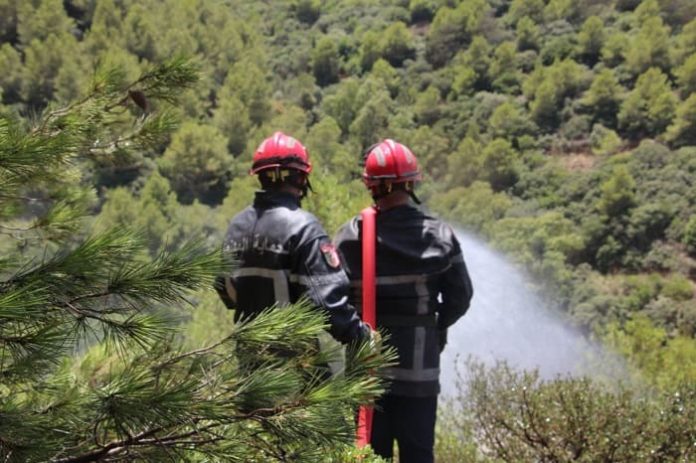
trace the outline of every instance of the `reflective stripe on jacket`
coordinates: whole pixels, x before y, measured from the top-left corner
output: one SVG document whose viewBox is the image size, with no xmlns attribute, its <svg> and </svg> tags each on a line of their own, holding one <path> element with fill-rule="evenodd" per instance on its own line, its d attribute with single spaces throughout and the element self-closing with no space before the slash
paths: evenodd
<svg viewBox="0 0 696 463">
<path fill-rule="evenodd" d="M 387 343 L 396 347 L 399 355 L 399 365 L 386 371 L 392 381 L 390 392 L 396 395 L 421 397 L 435 395 L 439 392 L 439 360 L 441 336 L 445 336 L 445 330 L 460 318 L 468 309 L 473 290 L 459 244 L 451 227 L 410 205 L 404 205 L 377 214 L 377 254 L 376 258 L 377 284 L 377 325 L 386 328 L 390 337 Z M 358 215 L 340 229 L 335 241 L 343 260 L 352 285 L 351 300 L 360 311 L 361 304 L 361 219 Z"/>
<path fill-rule="evenodd" d="M 261 191 L 256 193 L 254 203 L 235 216 L 230 223 L 223 245 L 223 252 L 239 264 L 230 274 L 219 279 L 216 286 L 221 297 L 228 307 L 236 310 L 235 318 L 253 316 L 267 307 L 297 302 L 300 298 L 305 297 L 328 314 L 330 326 L 329 331 L 334 338 L 344 343 L 363 338 L 369 331 L 359 319 L 354 308 L 348 302 L 349 282 L 334 248 L 323 228 L 314 215 L 301 209 L 298 198 L 291 194 Z"/>
</svg>

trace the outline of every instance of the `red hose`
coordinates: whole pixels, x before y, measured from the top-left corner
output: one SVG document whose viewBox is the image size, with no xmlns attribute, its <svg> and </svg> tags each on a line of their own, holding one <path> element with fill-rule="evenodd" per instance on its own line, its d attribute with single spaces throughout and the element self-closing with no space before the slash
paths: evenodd
<svg viewBox="0 0 696 463">
<path fill-rule="evenodd" d="M 372 206 L 361 210 L 362 224 L 362 320 L 376 330 L 376 216 L 377 210 Z M 373 407 L 362 406 L 359 411 L 357 430 L 357 446 L 361 448 L 369 444 L 371 440 L 373 413 Z"/>
</svg>

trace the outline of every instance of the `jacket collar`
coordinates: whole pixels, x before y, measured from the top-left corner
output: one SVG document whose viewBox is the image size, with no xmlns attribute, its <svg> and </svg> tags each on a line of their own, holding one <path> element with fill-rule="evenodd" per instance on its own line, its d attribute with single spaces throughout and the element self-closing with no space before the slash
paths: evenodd
<svg viewBox="0 0 696 463">
<path fill-rule="evenodd" d="M 300 198 L 293 194 L 284 192 L 274 192 L 261 190 L 256 192 L 253 204 L 254 207 L 264 209 L 276 207 L 285 207 L 291 209 L 296 209 L 300 207 Z"/>
<path fill-rule="evenodd" d="M 409 203 L 397 206 L 390 208 L 385 211 L 380 211 L 378 215 L 387 216 L 391 216 L 400 217 L 406 215 L 406 216 L 410 215 L 414 213 L 420 213 L 420 210 L 416 206 L 409 202 Z"/>
</svg>

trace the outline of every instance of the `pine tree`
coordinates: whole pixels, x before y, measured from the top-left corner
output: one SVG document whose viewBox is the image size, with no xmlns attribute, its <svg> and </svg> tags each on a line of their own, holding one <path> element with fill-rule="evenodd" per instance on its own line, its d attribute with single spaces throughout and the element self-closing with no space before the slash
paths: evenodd
<svg viewBox="0 0 696 463">
<path fill-rule="evenodd" d="M 339 59 L 338 48 L 334 40 L 329 37 L 322 37 L 318 42 L 312 53 L 312 70 L 317 82 L 321 86 L 325 86 L 337 82 L 339 77 Z"/>
<path fill-rule="evenodd" d="M 591 16 L 583 24 L 578 36 L 579 53 L 583 58 L 585 62 L 591 65 L 595 64 L 598 60 L 603 46 L 606 34 L 604 28 L 604 24 L 601 18 L 597 16 Z"/>
<path fill-rule="evenodd" d="M 284 310 L 270 309 L 252 320 L 235 325 L 228 334 L 189 351 L 183 348 L 180 323 L 172 315 L 190 300 L 191 291 L 211 291 L 214 277 L 229 267 L 217 250 L 209 251 L 195 242 L 147 258 L 146 243 L 126 227 L 97 232 L 87 230 L 88 215 L 95 201 L 86 167 L 96 158 L 123 156 L 158 142 L 176 125 L 167 106 L 181 90 L 196 81 L 196 70 L 189 62 L 176 58 L 150 70 L 130 84 L 114 69 L 98 74 L 87 96 L 65 107 L 50 108 L 33 122 L 0 114 L 0 378 L 0 458 L 3 462 L 174 461 L 298 461 L 320 461 L 354 439 L 352 409 L 380 393 L 380 381 L 371 374 L 389 359 L 366 345 L 351 346 L 344 375 L 327 379 L 322 365 L 337 352 L 319 352 L 315 338 L 327 326 L 324 316 L 304 302 Z M 295 354 L 280 358 L 278 352 Z"/>
<path fill-rule="evenodd" d="M 651 68 L 639 77 L 634 88 L 623 102 L 618 115 L 619 127 L 624 130 L 628 137 L 637 138 L 644 136 L 654 136 L 663 132 L 671 122 L 674 116 L 677 99 L 673 93 L 666 75 L 656 68 Z"/>
</svg>

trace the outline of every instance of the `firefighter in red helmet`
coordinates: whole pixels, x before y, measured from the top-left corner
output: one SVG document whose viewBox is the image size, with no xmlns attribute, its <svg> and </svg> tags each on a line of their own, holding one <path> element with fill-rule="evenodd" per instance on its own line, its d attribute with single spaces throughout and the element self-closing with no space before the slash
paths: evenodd
<svg viewBox="0 0 696 463">
<path fill-rule="evenodd" d="M 316 306 L 327 313 L 329 321 L 329 332 L 336 339 L 344 343 L 371 338 L 372 332 L 358 317 L 353 307 L 348 302 L 349 283 L 336 250 L 317 218 L 300 207 L 301 200 L 310 188 L 308 177 L 312 169 L 307 150 L 299 141 L 278 131 L 261 143 L 254 154 L 250 174 L 258 176 L 262 189 L 255 194 L 254 203 L 231 219 L 222 250 L 238 264 L 230 274 L 219 277 L 216 283 L 216 289 L 227 306 L 235 311 L 235 319 L 253 317 L 264 309 L 274 305 L 291 304 L 305 296 Z"/>
<path fill-rule="evenodd" d="M 390 385 L 386 394 L 376 403 L 372 427 L 371 444 L 377 455 L 388 459 L 392 457 L 393 441 L 397 440 L 401 463 L 433 463 L 434 434 L 439 383 L 439 358 L 446 341 L 447 328 L 463 316 L 468 309 L 473 290 L 459 243 L 451 227 L 423 212 L 413 204 L 420 204 L 415 194 L 415 187 L 422 177 L 417 159 L 408 147 L 391 139 L 386 139 L 368 149 L 364 161 L 363 179 L 373 198 L 376 209 L 376 319 L 379 329 L 384 328 L 390 337 L 384 342 L 395 347 L 399 356 L 399 364 L 386 370 Z M 353 288 L 351 299 L 359 307 L 362 280 L 361 217 L 357 215 L 340 229 L 336 238 L 336 244 L 342 257 Z"/>
</svg>

